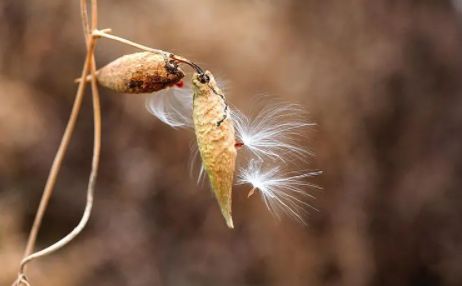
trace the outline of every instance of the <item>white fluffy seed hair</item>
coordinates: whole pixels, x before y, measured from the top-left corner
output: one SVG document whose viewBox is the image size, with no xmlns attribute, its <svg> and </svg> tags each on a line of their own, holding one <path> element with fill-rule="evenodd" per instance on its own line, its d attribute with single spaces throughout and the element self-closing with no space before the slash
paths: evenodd
<svg viewBox="0 0 462 286">
<path fill-rule="evenodd" d="M 252 186 L 251 191 L 259 192 L 268 210 L 278 219 L 284 214 L 306 225 L 305 215 L 309 214 L 308 209 L 319 211 L 306 201 L 316 198 L 307 192 L 308 189 L 313 188 L 321 189 L 318 186 L 308 183 L 306 179 L 320 174 L 320 171 L 313 172 L 297 173 L 292 172 L 286 173 L 280 167 L 275 166 L 265 169 L 263 165 L 263 161 L 252 159 L 246 167 L 239 169 L 237 180 L 237 184 L 244 184 Z"/>
<path fill-rule="evenodd" d="M 308 148 L 302 144 L 307 143 L 304 139 L 308 127 L 315 125 L 314 123 L 308 123 L 304 117 L 305 111 L 300 105 L 281 102 L 273 102 L 265 105 L 254 117 L 249 117 L 235 109 L 231 109 L 231 117 L 233 120 L 236 132 L 237 140 L 244 144 L 244 147 L 253 153 L 258 159 L 270 158 L 285 161 L 291 158 L 297 158 L 304 157 L 311 154 Z"/>
<path fill-rule="evenodd" d="M 190 161 L 190 166 L 189 168 L 191 177 L 196 178 L 196 184 L 202 187 L 207 180 L 207 176 L 206 176 L 204 167 L 201 160 L 198 147 L 196 143 L 193 143 L 190 148 L 191 152 Z"/>
<path fill-rule="evenodd" d="M 190 84 L 186 83 L 184 87 L 180 87 L 174 86 L 151 94 L 146 101 L 146 109 L 164 123 L 174 128 L 193 128 L 192 110 L 193 106 L 193 92 Z M 228 89 L 229 84 L 227 81 L 219 80 L 215 78 L 220 89 Z"/>
<path fill-rule="evenodd" d="M 193 128 L 193 123 L 192 114 L 193 96 L 190 88 L 185 88 L 172 87 L 156 92 L 149 96 L 146 101 L 146 107 L 148 111 L 169 126 L 176 128 Z"/>
<path fill-rule="evenodd" d="M 256 191 L 260 193 L 269 211 L 279 219 L 285 214 L 305 224 L 304 216 L 308 213 L 308 209 L 317 210 L 306 201 L 315 198 L 306 191 L 310 188 L 320 188 L 307 182 L 307 178 L 320 174 L 322 172 L 285 172 L 283 168 L 277 166 L 278 161 L 285 163 L 293 158 L 302 158 L 311 154 L 300 139 L 304 139 L 306 128 L 316 124 L 306 122 L 304 109 L 299 105 L 273 101 L 268 103 L 253 117 L 246 116 L 235 108 L 231 108 L 230 117 L 233 121 L 236 132 L 237 141 L 243 143 L 247 150 L 256 156 L 252 159 L 243 168 L 239 168 L 237 175 L 237 184 L 248 184 Z M 175 128 L 194 128 L 192 116 L 192 105 L 193 97 L 191 89 L 187 87 L 183 88 L 172 87 L 168 89 L 155 93 L 147 99 L 146 106 L 149 111 L 163 122 Z M 207 180 L 197 147 L 195 144 L 192 149 L 191 174 L 196 174 L 198 178 L 196 182 L 200 185 Z M 284 164 L 285 169 L 289 164 Z M 265 162 L 269 168 L 265 168 Z"/>
</svg>

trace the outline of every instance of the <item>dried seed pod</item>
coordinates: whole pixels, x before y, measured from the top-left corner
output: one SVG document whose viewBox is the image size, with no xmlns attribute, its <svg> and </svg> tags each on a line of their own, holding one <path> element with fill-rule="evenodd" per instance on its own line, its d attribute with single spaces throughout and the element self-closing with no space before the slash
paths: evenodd
<svg viewBox="0 0 462 286">
<path fill-rule="evenodd" d="M 228 227 L 233 228 L 231 209 L 232 196 L 231 196 L 235 166 L 236 156 L 234 127 L 229 115 L 228 108 L 223 93 L 218 87 L 212 74 L 208 71 L 203 74 L 194 74 L 193 79 L 193 88 L 194 92 L 193 105 L 193 119 L 197 141 L 204 168 L 210 180 L 213 191 L 214 192 Z"/>
<path fill-rule="evenodd" d="M 183 70 L 179 69 L 176 63 L 170 62 L 162 55 L 149 52 L 139 52 L 120 57 L 97 71 L 97 78 L 99 83 L 103 86 L 121 93 L 148 93 L 160 90 L 170 86 L 180 81 L 184 76 Z"/>
</svg>

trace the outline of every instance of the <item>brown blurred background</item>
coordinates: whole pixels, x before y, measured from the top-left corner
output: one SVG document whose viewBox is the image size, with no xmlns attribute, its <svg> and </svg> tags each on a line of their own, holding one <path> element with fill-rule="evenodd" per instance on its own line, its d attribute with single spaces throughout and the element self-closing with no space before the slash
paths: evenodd
<svg viewBox="0 0 462 286">
<path fill-rule="evenodd" d="M 189 173 L 187 163 L 193 138 L 189 132 L 173 130 L 145 112 L 143 96 L 117 95 L 105 89 L 102 94 L 103 118 L 103 148 L 95 207 L 89 226 L 82 235 L 60 252 L 31 264 L 28 272 L 33 285 L 418 285 L 462 285 L 462 17 L 457 10 L 462 4 L 445 0 L 401 0 L 205 1 L 115 1 L 100 1 L 100 28 L 111 27 L 115 33 L 150 46 L 172 51 L 194 60 L 229 82 L 228 100 L 245 111 L 250 99 L 262 93 L 305 105 L 311 119 L 318 124 L 307 143 L 316 155 L 307 164 L 308 168 L 324 170 L 324 174 L 312 181 L 324 187 L 313 204 L 322 211 L 310 215 L 308 228 L 287 219 L 277 222 L 257 197 L 247 200 L 245 192 L 234 192 L 235 231 L 228 230 L 207 187 L 198 187 Z M 2 0 L 0 4 L 0 285 L 9 285 L 13 280 L 50 165 L 66 123 L 76 88 L 72 80 L 79 75 L 85 52 L 77 0 Z M 82 214 L 91 157 L 92 131 L 91 100 L 87 97 L 49 209 L 39 236 L 38 249 L 47 246 L 71 230 Z M 135 49 L 101 39 L 97 49 L 97 64 L 102 65 Z"/>
</svg>

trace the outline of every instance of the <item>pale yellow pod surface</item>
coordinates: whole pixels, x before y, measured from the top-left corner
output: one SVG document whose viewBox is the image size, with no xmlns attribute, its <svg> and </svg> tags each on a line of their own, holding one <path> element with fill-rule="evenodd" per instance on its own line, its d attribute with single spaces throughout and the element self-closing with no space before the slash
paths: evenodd
<svg viewBox="0 0 462 286">
<path fill-rule="evenodd" d="M 228 112 L 222 91 L 218 87 L 212 74 L 208 71 L 205 73 L 210 79 L 208 83 L 201 83 L 198 73 L 193 75 L 193 88 L 194 92 L 193 107 L 193 117 L 198 146 L 204 168 L 209 178 L 212 188 L 220 207 L 228 227 L 233 228 L 233 223 L 231 210 L 232 198 L 232 190 L 236 159 L 235 136 L 234 127 L 232 121 L 228 116 Z"/>
</svg>

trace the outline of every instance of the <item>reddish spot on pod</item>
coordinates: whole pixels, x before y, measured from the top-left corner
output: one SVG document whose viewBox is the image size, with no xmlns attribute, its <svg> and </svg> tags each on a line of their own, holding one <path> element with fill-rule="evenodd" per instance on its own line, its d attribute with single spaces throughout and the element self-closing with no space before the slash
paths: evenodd
<svg viewBox="0 0 462 286">
<path fill-rule="evenodd" d="M 236 142 L 234 145 L 236 149 L 238 149 L 244 146 L 244 143 L 240 142 Z"/>
<path fill-rule="evenodd" d="M 184 87 L 184 82 L 185 81 L 181 80 L 175 84 L 177 86 L 175 87 L 182 88 Z"/>
</svg>

